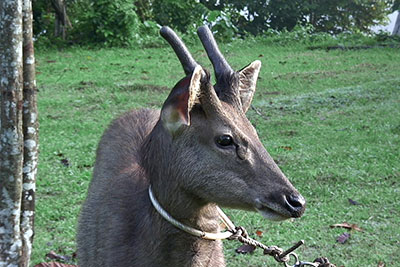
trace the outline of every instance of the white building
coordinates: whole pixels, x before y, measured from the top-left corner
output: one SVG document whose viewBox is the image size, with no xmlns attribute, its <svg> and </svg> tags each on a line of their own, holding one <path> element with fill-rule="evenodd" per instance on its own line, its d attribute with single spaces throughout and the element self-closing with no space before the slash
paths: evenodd
<svg viewBox="0 0 400 267">
<path fill-rule="evenodd" d="M 399 11 L 395 11 L 395 12 L 391 14 L 388 16 L 390 21 L 388 25 L 383 25 L 372 27 L 372 30 L 375 32 L 379 32 L 380 30 L 390 32 L 388 33 L 392 33 L 395 25 L 398 14 Z"/>
</svg>

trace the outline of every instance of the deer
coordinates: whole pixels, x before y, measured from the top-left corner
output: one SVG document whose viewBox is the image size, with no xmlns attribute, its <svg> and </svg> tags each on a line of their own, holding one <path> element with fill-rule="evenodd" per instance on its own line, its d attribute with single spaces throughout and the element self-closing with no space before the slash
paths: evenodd
<svg viewBox="0 0 400 267">
<path fill-rule="evenodd" d="M 78 260 L 81 267 L 116 266 L 226 266 L 221 239 L 211 240 L 190 234 L 167 221 L 155 208 L 149 196 L 149 192 L 172 218 L 184 225 L 202 231 L 217 234 L 221 232 L 218 206 L 257 212 L 269 220 L 283 220 L 302 216 L 306 206 L 306 200 L 289 181 L 263 146 L 255 129 L 246 116 L 253 98 L 261 65 L 258 59 L 237 72 L 233 70 L 220 51 L 210 29 L 206 26 L 200 27 L 197 33 L 214 68 L 216 83 L 212 85 L 210 72 L 196 62 L 183 42 L 171 28 L 165 26 L 159 31 L 172 47 L 182 66 L 186 76 L 174 86 L 160 110 L 142 109 L 129 111 L 112 122 L 101 138 L 97 149 L 93 175 L 79 218 L 77 238 Z"/>
</svg>

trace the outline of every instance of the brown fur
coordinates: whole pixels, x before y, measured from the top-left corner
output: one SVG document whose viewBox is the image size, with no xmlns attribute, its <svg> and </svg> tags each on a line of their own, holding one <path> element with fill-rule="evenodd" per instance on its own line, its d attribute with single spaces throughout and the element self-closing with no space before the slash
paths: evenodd
<svg viewBox="0 0 400 267">
<path fill-rule="evenodd" d="M 147 190 L 149 182 L 141 165 L 140 150 L 141 146 L 158 119 L 159 112 L 151 110 L 142 110 L 130 112 L 113 122 L 102 138 L 98 149 L 94 177 L 91 183 L 87 202 L 82 210 L 78 239 L 80 266 L 202 266 L 194 263 L 203 262 L 215 258 L 208 266 L 222 266 L 221 242 L 209 242 L 197 239 L 189 235 L 184 235 L 178 230 L 172 226 L 159 216 L 149 202 Z M 200 223 L 208 226 L 209 230 L 215 230 L 216 225 L 205 220 Z M 210 217 L 208 210 L 212 210 L 212 206 L 201 208 Z"/>
</svg>

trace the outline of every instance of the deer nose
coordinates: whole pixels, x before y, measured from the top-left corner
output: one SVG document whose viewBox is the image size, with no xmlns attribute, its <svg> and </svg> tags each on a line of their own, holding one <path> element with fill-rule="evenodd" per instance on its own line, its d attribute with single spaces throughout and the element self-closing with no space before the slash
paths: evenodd
<svg viewBox="0 0 400 267">
<path fill-rule="evenodd" d="M 285 197 L 285 202 L 287 208 L 291 214 L 292 217 L 300 217 L 304 213 L 306 205 L 306 202 L 303 196 L 299 194 L 294 194 L 286 196 Z"/>
</svg>

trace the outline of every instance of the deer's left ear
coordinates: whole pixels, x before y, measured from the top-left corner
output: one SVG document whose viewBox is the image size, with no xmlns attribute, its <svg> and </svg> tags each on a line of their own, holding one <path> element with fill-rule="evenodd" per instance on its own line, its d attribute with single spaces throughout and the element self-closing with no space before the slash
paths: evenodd
<svg viewBox="0 0 400 267">
<path fill-rule="evenodd" d="M 239 74 L 239 94 L 243 110 L 246 113 L 250 106 L 256 87 L 256 85 L 259 73 L 261 66 L 261 61 L 257 60 L 256 60 L 238 72 Z"/>
<path fill-rule="evenodd" d="M 178 82 L 172 90 L 164 104 L 161 110 L 161 120 L 165 128 L 174 136 L 183 125 L 190 126 L 190 114 L 189 114 L 196 102 L 199 102 L 200 87 L 203 70 L 201 66 L 197 66 L 192 74 L 183 79 Z"/>
</svg>

